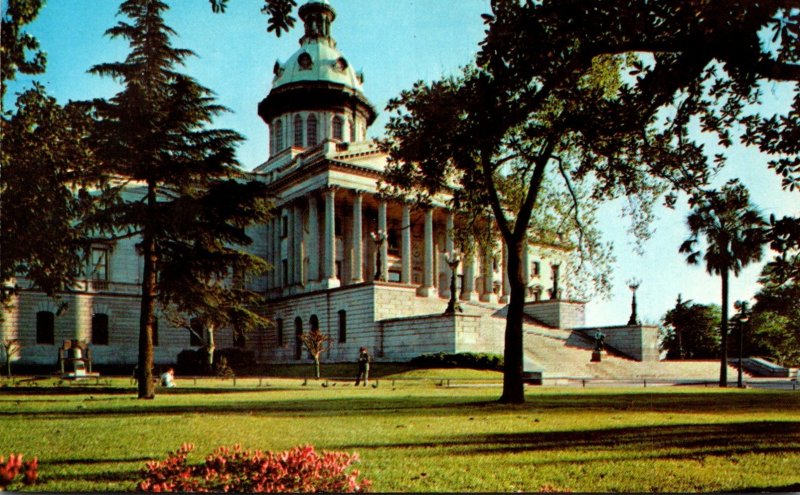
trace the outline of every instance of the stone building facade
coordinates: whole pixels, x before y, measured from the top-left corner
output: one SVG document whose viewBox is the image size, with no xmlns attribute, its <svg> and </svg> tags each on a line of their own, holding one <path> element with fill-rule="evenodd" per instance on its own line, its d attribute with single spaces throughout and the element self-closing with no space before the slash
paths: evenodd
<svg viewBox="0 0 800 495">
<path fill-rule="evenodd" d="M 336 15 L 327 0 L 310 0 L 298 10 L 305 28 L 298 50 L 283 63 L 275 62 L 272 88 L 257 108 L 268 127 L 270 147 L 268 160 L 253 170 L 253 175 L 269 184 L 276 199 L 275 216 L 266 224 L 251 228 L 252 251 L 270 262 L 274 270 L 252 283 L 269 297 L 264 311 L 275 324 L 248 336 L 245 344 L 264 362 L 290 362 L 307 360 L 298 336 L 316 327 L 334 338 L 327 361 L 353 361 L 361 345 L 369 348 L 378 360 L 402 361 L 426 352 L 484 351 L 502 353 L 502 323 L 487 324 L 485 316 L 501 311 L 510 293 L 506 278 L 502 243 L 463 259 L 457 269 L 459 295 L 467 311 L 455 316 L 442 316 L 450 294 L 451 271 L 446 259 L 454 250 L 454 217 L 443 200 L 425 209 L 383 198 L 376 186 L 386 165 L 386 156 L 365 136 L 377 113 L 363 92 L 363 78 L 338 49 L 330 31 Z M 135 238 L 93 248 L 84 279 L 56 302 L 31 289 L 23 289 L 2 321 L 2 339 L 20 339 L 23 349 L 19 362 L 44 365 L 56 362 L 57 350 L 65 339 L 89 341 L 97 364 L 135 364 L 138 346 L 139 296 L 142 262 L 134 247 Z M 532 308 L 539 301 L 550 303 L 538 312 L 557 311 L 561 301 L 569 300 L 569 285 L 565 275 L 570 253 L 561 248 L 530 244 L 523 257 Z M 160 318 L 154 359 L 160 364 L 173 363 L 180 351 L 203 345 L 189 331 L 171 327 Z M 234 345 L 232 332 L 222 331 L 217 334 L 217 349 Z M 582 304 L 571 302 L 564 307 L 581 306 L 581 316 L 570 325 L 582 326 Z"/>
</svg>

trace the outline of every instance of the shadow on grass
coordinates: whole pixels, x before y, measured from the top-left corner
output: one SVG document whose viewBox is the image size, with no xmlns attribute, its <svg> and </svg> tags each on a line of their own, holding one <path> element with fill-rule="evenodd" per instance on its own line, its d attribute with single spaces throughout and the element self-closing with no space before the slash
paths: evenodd
<svg viewBox="0 0 800 495">
<path fill-rule="evenodd" d="M 375 397 L 342 395 L 327 397 L 319 389 L 310 397 L 307 390 L 290 389 L 299 395 L 297 399 L 276 398 L 271 396 L 277 389 L 262 390 L 255 393 L 263 394 L 254 399 L 252 390 L 231 391 L 215 389 L 217 399 L 205 400 L 211 391 L 187 389 L 179 394 L 183 402 L 188 397 L 197 396 L 197 402 L 177 404 L 169 401 L 170 394 L 158 395 L 154 401 L 138 401 L 132 393 L 129 402 L 114 404 L 104 404 L 105 397 L 96 391 L 83 402 L 64 401 L 63 406 L 46 404 L 49 410 L 26 410 L 24 398 L 18 400 L 8 399 L 2 402 L 16 402 L 13 410 L 0 411 L 0 418 L 36 414 L 30 417 L 31 421 L 90 416 L 116 417 L 205 413 L 217 415 L 239 415 L 245 413 L 253 415 L 275 416 L 298 415 L 308 417 L 376 416 L 397 413 L 414 415 L 461 416 L 473 414 L 478 410 L 483 414 L 506 414 L 510 411 L 533 416 L 548 413 L 559 414 L 575 412 L 588 414 L 619 411 L 672 413 L 677 414 L 697 413 L 714 414 L 768 413 L 800 407 L 800 394 L 788 394 L 784 392 L 755 392 L 739 393 L 719 392 L 697 393 L 577 393 L 530 396 L 527 403 L 513 406 L 500 404 L 493 400 L 477 400 L 468 396 L 451 396 L 444 392 L 440 395 L 430 396 L 381 395 Z M 246 399 L 237 395 L 251 393 Z"/>
<path fill-rule="evenodd" d="M 627 459 L 693 459 L 701 462 L 705 456 L 731 456 L 739 454 L 783 454 L 800 450 L 800 421 L 792 422 L 765 421 L 718 424 L 688 424 L 539 432 L 535 431 L 482 435 L 447 436 L 435 441 L 388 443 L 362 443 L 336 446 L 345 450 L 430 448 L 445 449 L 449 455 L 511 454 L 537 452 L 570 451 L 572 456 L 549 461 L 547 456 L 542 456 L 532 464 L 555 464 L 569 462 L 591 462 Z M 585 455 L 597 452 L 612 452 L 610 456 Z"/>
<path fill-rule="evenodd" d="M 153 460 L 152 458 L 139 456 L 141 457 L 115 458 L 73 458 L 67 459 L 47 460 L 46 465 L 58 466 L 62 465 L 66 466 L 73 465 L 111 464 L 135 462 L 144 464 L 145 463 Z"/>
</svg>

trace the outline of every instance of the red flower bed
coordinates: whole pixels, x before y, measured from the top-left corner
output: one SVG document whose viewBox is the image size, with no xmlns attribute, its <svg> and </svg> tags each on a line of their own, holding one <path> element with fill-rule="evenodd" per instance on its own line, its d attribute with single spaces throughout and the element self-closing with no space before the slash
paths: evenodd
<svg viewBox="0 0 800 495">
<path fill-rule="evenodd" d="M 323 452 L 319 455 L 312 446 L 297 447 L 282 453 L 243 450 L 240 446 L 218 448 L 199 465 L 187 465 L 187 456 L 193 449 L 193 444 L 184 444 L 176 452 L 170 453 L 166 460 L 147 463 L 143 478 L 137 489 L 148 492 L 238 492 L 261 493 L 294 492 L 366 492 L 370 484 L 369 480 L 361 479 L 359 471 L 354 469 L 347 471 L 359 456 L 340 452 Z"/>
</svg>

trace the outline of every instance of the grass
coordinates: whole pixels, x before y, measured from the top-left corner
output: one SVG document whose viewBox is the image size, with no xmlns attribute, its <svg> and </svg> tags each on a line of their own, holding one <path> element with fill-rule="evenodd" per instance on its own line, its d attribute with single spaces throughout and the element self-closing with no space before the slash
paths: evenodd
<svg viewBox="0 0 800 495">
<path fill-rule="evenodd" d="M 147 460 L 161 459 L 185 441 L 196 444 L 192 459 L 197 463 L 217 446 L 239 444 L 251 449 L 280 450 L 307 443 L 320 449 L 359 452 L 361 470 L 373 483 L 374 491 L 537 491 L 544 489 L 600 492 L 617 491 L 653 492 L 783 490 L 800 490 L 800 393 L 683 388 L 629 389 L 528 388 L 527 404 L 508 407 L 497 403 L 498 387 L 440 387 L 436 379 L 461 379 L 464 385 L 489 373 L 461 370 L 428 370 L 385 375 L 377 388 L 355 388 L 348 382 L 329 383 L 309 381 L 304 387 L 298 378 L 272 379 L 259 385 L 257 379 L 240 379 L 237 383 L 201 380 L 197 385 L 179 381 L 181 388 L 159 394 L 154 401 L 136 401 L 127 380 L 113 380 L 99 387 L 65 388 L 43 383 L 36 389 L 0 388 L 0 447 L 5 453 L 18 452 L 39 457 L 41 482 L 36 491 L 132 491 Z"/>
</svg>

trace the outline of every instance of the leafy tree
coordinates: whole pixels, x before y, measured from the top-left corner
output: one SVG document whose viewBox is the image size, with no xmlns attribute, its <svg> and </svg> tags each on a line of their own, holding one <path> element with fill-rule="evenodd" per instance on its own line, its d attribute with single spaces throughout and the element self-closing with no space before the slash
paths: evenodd
<svg viewBox="0 0 800 495">
<path fill-rule="evenodd" d="M 395 113 L 388 126 L 389 138 L 384 146 L 391 158 L 386 180 L 400 189 L 425 191 L 429 195 L 453 189 L 454 208 L 477 212 L 491 212 L 496 227 L 508 248 L 508 274 L 511 290 L 506 330 L 504 386 L 501 401 L 515 403 L 524 401 L 522 374 L 522 322 L 526 283 L 523 276 L 522 251 L 531 233 L 544 237 L 549 225 L 533 214 L 547 196 L 546 182 L 552 186 L 551 193 L 568 199 L 570 206 L 556 219 L 559 224 L 566 219 L 575 227 L 577 247 L 587 255 L 602 258 L 602 243 L 588 243 L 589 223 L 584 221 L 585 212 L 593 209 L 592 203 L 605 198 L 628 196 L 635 210 L 647 218 L 654 199 L 664 186 L 650 177 L 648 166 L 628 144 L 636 139 L 632 133 L 603 132 L 582 117 L 588 110 L 616 97 L 615 88 L 620 88 L 619 70 L 622 60 L 608 56 L 596 60 L 582 73 L 565 79 L 551 80 L 551 74 L 543 74 L 532 83 L 521 85 L 510 77 L 506 68 L 487 61 L 483 66 L 466 70 L 462 76 L 427 84 L 420 82 L 390 103 L 389 110 Z M 590 164 L 606 170 L 595 185 L 585 180 Z M 602 155 L 594 151 L 601 141 L 605 148 Z"/>
<path fill-rule="evenodd" d="M 430 84 L 418 83 L 389 106 L 391 111 L 399 110 L 389 128 L 392 158 L 405 169 L 406 184 L 436 192 L 452 180 L 491 207 L 498 229 L 510 247 L 509 266 L 512 294 L 506 338 L 506 370 L 502 401 L 522 402 L 520 298 L 518 252 L 547 169 L 555 168 L 573 180 L 590 179 L 593 198 L 630 197 L 641 226 L 647 224 L 647 206 L 665 185 L 673 189 L 666 202 L 674 205 L 677 191 L 703 190 L 714 169 L 724 165 L 724 156 L 714 156 L 713 168 L 702 144 L 689 134 L 694 125 L 716 135 L 723 147 L 732 144 L 735 129 L 752 124 L 745 141 L 776 157 L 775 167 L 787 175 L 797 174 L 795 133 L 798 97 L 786 117 L 774 117 L 760 107 L 762 81 L 800 81 L 797 12 L 792 1 L 751 2 L 741 1 L 707 3 L 688 0 L 664 3 L 629 0 L 515 2 L 511 0 L 492 1 L 492 13 L 484 16 L 488 28 L 477 59 L 477 69 L 459 79 L 450 78 Z M 525 158 L 525 199 L 518 211 L 505 212 L 495 181 L 498 175 L 507 175 L 511 159 Z M 629 74 L 611 95 L 603 91 L 603 67 L 622 56 Z M 774 35 L 771 43 L 761 43 L 764 32 Z"/>
<path fill-rule="evenodd" d="M 91 121 L 77 105 L 60 106 L 53 98 L 46 95 L 41 86 L 36 85 L 20 95 L 16 102 L 16 113 L 4 115 L 2 122 L 3 144 L 0 156 L 3 172 L 0 196 L 3 206 L 3 221 L 0 227 L 0 248 L 3 254 L 0 258 L 0 278 L 8 280 L 16 276 L 25 276 L 47 294 L 53 296 L 83 274 L 85 264 L 84 253 L 92 238 L 91 232 L 84 228 L 83 218 L 90 212 L 94 202 L 87 191 L 98 186 L 97 177 L 91 168 L 95 158 L 85 142 L 90 133 Z"/>
<path fill-rule="evenodd" d="M 132 50 L 124 61 L 97 65 L 90 70 L 95 74 L 113 77 L 123 85 L 122 91 L 110 99 L 93 101 L 97 127 L 93 142 L 99 158 L 110 175 L 122 185 L 115 201 L 92 219 L 96 228 L 114 232 L 116 236 L 140 236 L 139 249 L 144 259 L 139 342 L 138 378 L 140 398 L 153 398 L 152 363 L 153 357 L 152 332 L 156 303 L 185 313 L 202 312 L 204 317 L 213 309 L 225 308 L 224 316 L 214 317 L 221 321 L 245 320 L 251 326 L 267 323 L 249 307 L 257 298 L 237 285 L 237 279 L 268 268 L 263 260 L 239 249 L 252 242 L 244 229 L 253 222 L 265 220 L 268 213 L 267 192 L 260 182 L 246 180 L 234 156 L 234 147 L 241 137 L 233 131 L 207 129 L 213 117 L 226 109 L 214 103 L 209 90 L 176 70 L 192 52 L 171 46 L 170 37 L 176 33 L 164 23 L 163 14 L 169 6 L 159 0 L 125 0 L 118 11 L 132 22 L 122 21 L 107 31 L 107 35 L 127 39 Z"/>
<path fill-rule="evenodd" d="M 768 265 L 762 272 L 760 280 L 762 287 L 755 297 L 756 301 L 751 318 L 744 336 L 746 349 L 750 355 L 764 355 L 774 358 L 783 366 L 800 366 L 800 297 L 800 282 L 796 279 L 782 277 L 783 271 L 773 265 Z M 789 257 L 790 266 L 796 271 L 800 263 L 800 256 L 795 253 Z"/>
<path fill-rule="evenodd" d="M 315 367 L 315 378 L 320 379 L 320 359 L 323 352 L 329 349 L 333 339 L 330 335 L 324 334 L 317 328 L 312 328 L 310 332 L 302 334 L 300 338 L 303 344 L 311 355 L 314 361 Z"/>
<path fill-rule="evenodd" d="M 744 266 L 760 260 L 762 255 L 763 231 L 764 221 L 759 212 L 750 204 L 748 191 L 737 181 L 732 180 L 722 187 L 720 191 L 710 191 L 694 196 L 691 201 L 693 208 L 687 220 L 691 235 L 680 247 L 680 252 L 687 254 L 687 263 L 692 264 L 700 264 L 701 254 L 708 273 L 720 276 L 722 291 L 721 297 L 720 356 L 720 387 L 727 387 L 728 318 L 729 304 L 729 278 L 732 273 L 736 277 Z M 702 238 L 705 242 L 704 252 L 700 246 Z"/>
<path fill-rule="evenodd" d="M 690 301 L 683 301 L 679 294 L 675 307 L 666 312 L 662 320 L 662 332 L 661 350 L 667 351 L 666 359 L 703 359 L 714 358 L 719 355 L 720 338 L 719 334 L 721 311 L 719 306 L 697 304 Z"/>
</svg>

